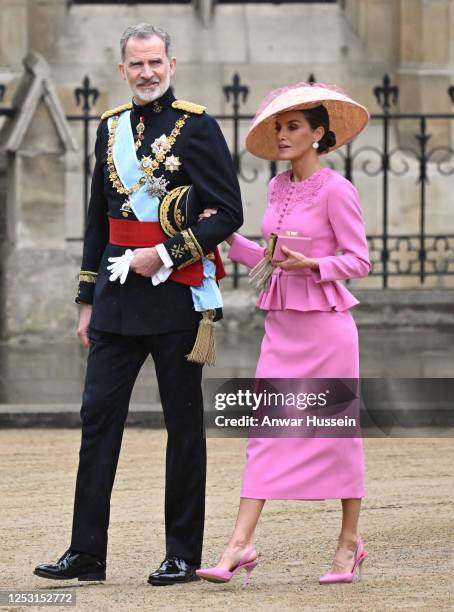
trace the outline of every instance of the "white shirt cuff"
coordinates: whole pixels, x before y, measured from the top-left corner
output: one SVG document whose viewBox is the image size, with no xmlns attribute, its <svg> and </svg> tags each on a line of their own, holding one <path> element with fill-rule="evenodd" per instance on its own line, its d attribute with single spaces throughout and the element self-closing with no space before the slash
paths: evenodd
<svg viewBox="0 0 454 612">
<path fill-rule="evenodd" d="M 171 269 L 173 268 L 167 268 L 163 265 L 151 278 L 153 286 L 155 286 L 167 280 L 167 279 L 171 274 L 173 270 Z"/>
<path fill-rule="evenodd" d="M 166 268 L 171 268 L 173 267 L 173 263 L 166 249 L 162 243 L 155 245 L 157 252 L 163 263 Z"/>
</svg>

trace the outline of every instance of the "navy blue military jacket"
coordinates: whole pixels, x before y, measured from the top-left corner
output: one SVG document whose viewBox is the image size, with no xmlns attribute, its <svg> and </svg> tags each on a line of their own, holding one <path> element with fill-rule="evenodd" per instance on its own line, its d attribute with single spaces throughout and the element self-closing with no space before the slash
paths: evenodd
<svg viewBox="0 0 454 612">
<path fill-rule="evenodd" d="M 108 143 L 109 133 L 107 115 L 117 115 L 126 108 L 121 107 L 105 114 L 98 128 L 95 149 L 96 161 L 93 174 L 78 293 L 75 301 L 93 304 L 91 325 L 99 330 L 126 335 L 144 335 L 189 329 L 197 325 L 201 315 L 194 310 L 190 287 L 170 279 L 154 287 L 150 279 L 130 272 L 124 285 L 109 281 L 108 258 L 122 255 L 128 247 L 109 244 L 109 217 L 122 219 L 126 222 L 137 219 L 132 211 L 124 212 L 127 196 L 118 192 L 109 176 L 108 157 Z M 137 152 L 138 161 L 145 155 L 154 157 L 151 147 L 152 143 L 163 134 L 170 136 L 177 120 L 187 114 L 187 119 L 172 147 L 171 153 L 182 162 L 177 171 L 168 171 L 162 163 L 154 175 L 168 180 L 167 191 L 182 185 L 194 185 L 202 208 L 210 207 L 217 208 L 218 213 L 189 227 L 192 244 L 188 244 L 188 232 L 181 232 L 163 242 L 176 268 L 184 267 L 210 251 L 241 226 L 243 219 L 240 189 L 230 153 L 217 122 L 200 107 L 176 101 L 170 88 L 161 98 L 144 106 L 132 104 L 130 117 L 133 134 L 137 134 L 137 125 L 143 116 L 145 126 L 142 143 Z"/>
</svg>

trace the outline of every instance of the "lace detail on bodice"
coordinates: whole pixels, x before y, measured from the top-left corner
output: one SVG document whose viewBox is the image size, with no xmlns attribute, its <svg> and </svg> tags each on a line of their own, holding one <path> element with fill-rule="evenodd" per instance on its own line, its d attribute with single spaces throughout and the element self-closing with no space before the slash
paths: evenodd
<svg viewBox="0 0 454 612">
<path fill-rule="evenodd" d="M 295 182 L 291 182 L 291 169 L 276 176 L 271 186 L 269 203 L 277 212 L 281 212 L 285 208 L 288 215 L 298 204 L 312 204 L 314 200 L 332 172 L 331 168 L 322 168 L 303 181 Z"/>
</svg>

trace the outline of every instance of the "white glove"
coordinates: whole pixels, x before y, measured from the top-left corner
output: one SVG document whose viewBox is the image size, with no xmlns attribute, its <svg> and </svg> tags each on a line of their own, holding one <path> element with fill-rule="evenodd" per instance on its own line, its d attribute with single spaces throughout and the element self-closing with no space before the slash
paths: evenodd
<svg viewBox="0 0 454 612">
<path fill-rule="evenodd" d="M 129 271 L 130 263 L 134 257 L 134 253 L 131 249 L 127 249 L 123 255 L 119 257 L 110 257 L 107 261 L 112 262 L 110 266 L 107 266 L 107 270 L 111 271 L 111 276 L 110 274 L 109 280 L 113 282 L 120 278 L 120 284 L 124 284 L 126 280 Z"/>
</svg>

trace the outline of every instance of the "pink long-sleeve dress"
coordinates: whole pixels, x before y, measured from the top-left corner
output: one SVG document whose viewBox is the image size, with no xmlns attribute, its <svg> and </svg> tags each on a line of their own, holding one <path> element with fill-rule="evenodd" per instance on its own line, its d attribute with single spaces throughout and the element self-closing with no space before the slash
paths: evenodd
<svg viewBox="0 0 454 612">
<path fill-rule="evenodd" d="M 269 289 L 259 295 L 256 306 L 267 311 L 264 336 L 256 371 L 256 378 L 359 378 L 359 354 L 357 328 L 349 309 L 359 302 L 340 281 L 350 278 L 366 276 L 370 269 L 367 241 L 357 191 L 349 181 L 329 168 L 323 168 L 302 182 L 292 182 L 290 171 L 283 172 L 270 181 L 268 189 L 268 205 L 262 221 L 262 235 L 267 240 L 272 232 L 280 235 L 290 230 L 312 238 L 310 257 L 318 259 L 319 271 L 305 269 L 287 272 L 278 267 L 274 270 Z M 252 438 L 248 440 L 241 496 L 258 499 L 331 499 L 360 498 L 364 496 L 364 459 L 362 438 Z M 253 268 L 264 255 L 264 248 L 236 233 L 229 251 L 229 259 Z"/>
</svg>

